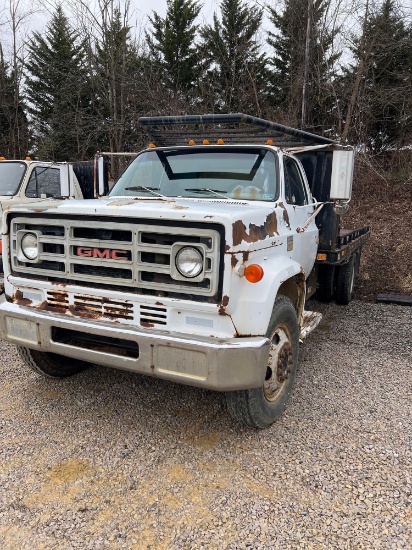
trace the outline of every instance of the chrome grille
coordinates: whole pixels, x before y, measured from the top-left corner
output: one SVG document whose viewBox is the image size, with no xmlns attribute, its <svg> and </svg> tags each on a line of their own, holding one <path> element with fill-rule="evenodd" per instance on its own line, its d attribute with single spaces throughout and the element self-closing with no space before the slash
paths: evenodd
<svg viewBox="0 0 412 550">
<path fill-rule="evenodd" d="M 124 287 L 125 291 L 149 293 L 162 292 L 200 296 L 215 298 L 218 293 L 218 282 L 221 239 L 217 226 L 201 228 L 190 226 L 179 227 L 144 223 L 107 221 L 76 219 L 58 220 L 46 218 L 16 217 L 11 221 L 12 273 L 30 278 L 46 278 L 51 281 L 80 284 L 96 288 Z M 195 280 L 179 278 L 173 272 L 173 250 L 179 246 L 198 245 L 204 253 L 204 269 L 202 277 Z M 27 260 L 19 250 L 19 240 L 26 231 L 36 232 L 40 246 L 39 258 L 35 261 Z"/>
</svg>

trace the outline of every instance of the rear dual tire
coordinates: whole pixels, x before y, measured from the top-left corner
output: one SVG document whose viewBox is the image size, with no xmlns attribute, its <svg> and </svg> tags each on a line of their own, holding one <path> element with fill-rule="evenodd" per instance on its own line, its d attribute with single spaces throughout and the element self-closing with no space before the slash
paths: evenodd
<svg viewBox="0 0 412 550">
<path fill-rule="evenodd" d="M 319 265 L 318 270 L 318 288 L 316 294 L 316 298 L 323 302 L 329 302 L 334 298 L 337 303 L 343 305 L 347 305 L 354 298 L 354 289 L 357 276 L 359 272 L 361 252 L 361 247 L 353 253 L 347 263 L 337 266 L 329 264 Z"/>
<path fill-rule="evenodd" d="M 335 278 L 336 272 L 335 265 L 326 264 L 322 264 L 318 266 L 318 286 L 315 297 L 320 301 L 325 302 L 329 302 L 333 299 L 335 292 Z"/>
<path fill-rule="evenodd" d="M 338 304 L 345 305 L 349 304 L 352 299 L 354 295 L 354 291 L 356 271 L 357 259 L 357 254 L 353 254 L 347 263 L 340 266 L 338 274 L 337 279 L 335 294 L 335 299 Z"/>
</svg>

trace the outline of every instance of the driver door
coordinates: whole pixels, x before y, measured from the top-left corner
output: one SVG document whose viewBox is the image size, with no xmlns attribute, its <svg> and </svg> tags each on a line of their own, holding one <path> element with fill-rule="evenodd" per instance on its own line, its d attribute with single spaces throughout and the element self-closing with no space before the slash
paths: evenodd
<svg viewBox="0 0 412 550">
<path fill-rule="evenodd" d="M 288 212 L 290 227 L 294 243 L 294 259 L 301 264 L 307 278 L 312 269 L 316 259 L 318 244 L 318 230 L 314 218 L 305 229 L 308 219 L 315 209 L 302 165 L 294 156 L 285 154 L 283 158 L 284 160 L 284 173 L 286 208 Z M 305 230 L 298 233 L 297 228 Z"/>
</svg>

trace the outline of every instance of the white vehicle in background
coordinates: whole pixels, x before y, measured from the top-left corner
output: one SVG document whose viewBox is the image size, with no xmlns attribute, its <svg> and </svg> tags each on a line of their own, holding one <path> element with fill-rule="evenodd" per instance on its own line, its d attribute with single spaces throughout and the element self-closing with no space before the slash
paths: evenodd
<svg viewBox="0 0 412 550">
<path fill-rule="evenodd" d="M 43 199 L 57 198 L 69 195 L 69 178 L 71 181 L 71 197 L 80 199 L 84 197 L 76 176 L 73 170 L 73 164 L 63 163 L 57 163 L 38 161 L 27 158 L 24 160 L 7 160 L 3 157 L 0 157 L 0 210 L 1 214 L 7 209 L 15 205 L 36 202 Z"/>
</svg>

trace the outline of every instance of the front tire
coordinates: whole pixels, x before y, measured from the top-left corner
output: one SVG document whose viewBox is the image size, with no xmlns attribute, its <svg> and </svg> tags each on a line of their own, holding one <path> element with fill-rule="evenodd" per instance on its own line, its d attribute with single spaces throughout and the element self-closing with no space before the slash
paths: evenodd
<svg viewBox="0 0 412 550">
<path fill-rule="evenodd" d="M 19 346 L 17 347 L 18 353 L 24 364 L 37 373 L 48 377 L 57 378 L 63 378 L 71 376 L 85 370 L 90 364 L 83 361 L 62 356 L 57 354 L 38 351 Z"/>
<path fill-rule="evenodd" d="M 295 309 L 291 301 L 287 297 L 281 296 L 276 299 L 268 329 L 267 336 L 271 341 L 269 358 L 265 380 L 263 386 L 259 388 L 229 392 L 225 394 L 228 411 L 233 418 L 248 426 L 263 429 L 269 427 L 282 413 L 290 396 L 294 382 L 298 360 L 299 346 L 299 328 Z"/>
</svg>

